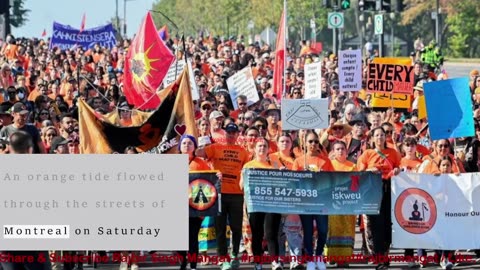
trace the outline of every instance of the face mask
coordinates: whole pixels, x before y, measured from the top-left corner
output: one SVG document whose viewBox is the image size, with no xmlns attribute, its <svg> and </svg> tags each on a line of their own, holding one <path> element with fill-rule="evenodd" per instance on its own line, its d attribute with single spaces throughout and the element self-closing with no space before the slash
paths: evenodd
<svg viewBox="0 0 480 270">
<path fill-rule="evenodd" d="M 24 99 L 25 95 L 24 93 L 20 92 L 17 94 L 17 96 L 20 100 Z"/>
</svg>

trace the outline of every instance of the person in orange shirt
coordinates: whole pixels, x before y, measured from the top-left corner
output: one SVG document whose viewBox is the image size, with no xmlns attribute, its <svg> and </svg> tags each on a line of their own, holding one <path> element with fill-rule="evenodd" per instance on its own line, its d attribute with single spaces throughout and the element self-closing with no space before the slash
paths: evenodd
<svg viewBox="0 0 480 270">
<path fill-rule="evenodd" d="M 328 231 L 328 215 L 300 215 L 302 226 L 304 233 L 304 248 L 307 256 L 323 256 L 323 250 L 326 242 Z M 312 131 L 306 133 L 306 145 L 307 151 L 305 156 L 297 158 L 294 162 L 293 170 L 302 171 L 334 171 L 331 161 L 323 154 L 320 148 L 319 139 L 318 135 Z M 315 268 L 322 270 L 327 269 L 324 260 L 319 258 L 316 262 L 310 261 L 307 262 L 307 270 L 315 270 Z M 317 228 L 316 251 L 313 250 L 313 222 L 316 222 Z"/>
<path fill-rule="evenodd" d="M 403 141 L 402 145 L 402 149 L 404 154 L 404 156 L 401 160 L 400 164 L 400 168 L 404 171 L 409 172 L 417 172 L 422 162 L 417 156 L 416 154 L 417 150 L 417 140 L 413 137 L 406 137 Z"/>
<path fill-rule="evenodd" d="M 269 155 L 270 159 L 276 168 L 282 168 L 292 170 L 295 156 L 292 151 L 293 142 L 289 132 L 283 131 L 279 137 L 278 135 L 277 142 L 278 152 L 272 153 Z"/>
<path fill-rule="evenodd" d="M 341 257 L 345 258 L 348 256 L 352 256 L 355 239 L 355 229 L 356 215 L 330 215 L 328 222 L 329 227 L 328 232 L 326 255 L 329 257 Z M 334 156 L 332 160 L 332 165 L 335 171 L 348 172 L 356 171 L 356 164 L 347 159 L 347 147 L 345 142 L 341 141 L 335 141 L 332 145 L 332 149 Z M 345 262 L 338 261 L 338 266 L 342 267 L 346 267 Z"/>
<path fill-rule="evenodd" d="M 240 267 L 239 257 L 238 259 L 241 238 L 242 234 L 243 206 L 244 201 L 240 183 L 240 177 L 242 168 L 248 161 L 248 152 L 241 146 L 236 144 L 239 133 L 238 125 L 231 123 L 225 127 L 226 135 L 225 143 L 215 143 L 199 149 L 197 151 L 198 156 L 205 157 L 213 164 L 213 168 L 222 172 L 221 197 L 221 214 L 216 217 L 217 256 L 227 256 L 227 247 L 226 236 L 227 216 L 229 219 L 229 223 L 232 234 L 232 262 L 222 262 L 222 269 L 227 270 L 233 268 L 235 269 Z"/>
<path fill-rule="evenodd" d="M 453 162 L 452 169 L 453 173 L 464 173 L 465 171 L 462 162 L 455 158 L 455 157 L 452 153 L 451 145 L 450 141 L 445 139 L 441 139 L 434 142 L 434 152 L 429 155 L 424 157 L 423 161 L 418 171 L 420 173 L 424 173 L 433 174 L 440 173 L 440 162 L 444 157 L 449 156 Z"/>
<path fill-rule="evenodd" d="M 257 128 L 253 127 L 251 127 L 246 130 L 245 136 L 242 143 L 243 147 L 248 151 L 249 155 L 249 160 L 252 160 L 254 157 L 255 146 L 257 138 L 260 137 L 260 133 Z"/>
<path fill-rule="evenodd" d="M 386 133 L 384 129 L 380 127 L 372 130 L 371 133 L 373 134 L 372 141 L 373 149 L 366 150 L 359 158 L 357 162 L 357 167 L 358 171 L 370 171 L 382 174 L 383 193 L 379 215 L 364 215 L 368 225 L 365 231 L 367 240 L 371 238 L 373 243 L 369 243 L 367 247 L 372 255 L 378 255 L 387 256 L 391 242 L 392 237 L 391 218 L 391 185 L 390 180 L 393 175 L 397 175 L 400 171 L 399 167 L 401 160 L 400 154 L 395 149 L 387 148 L 386 139 Z M 388 268 L 389 262 L 385 262 L 377 265 L 377 269 L 384 269 Z"/>
<path fill-rule="evenodd" d="M 178 150 L 180 154 L 187 154 L 189 158 L 189 171 L 211 171 L 210 165 L 204 160 L 194 155 L 197 148 L 197 143 L 196 138 L 192 136 L 187 134 L 183 134 L 179 140 L 178 146 Z M 198 255 L 199 249 L 198 239 L 198 235 L 200 230 L 203 217 L 189 217 L 189 248 L 188 253 L 192 256 Z M 181 251 L 179 252 L 183 259 L 181 265 L 181 269 L 186 269 L 187 261 L 187 251 Z M 197 262 L 193 260 L 189 263 L 192 270 L 197 268 Z M 219 171 L 217 176 L 221 181 L 222 175 Z"/>
<path fill-rule="evenodd" d="M 270 256 L 279 256 L 279 249 L 278 236 L 281 218 L 281 214 L 275 213 L 254 212 L 248 213 L 252 236 L 252 250 L 254 256 L 262 256 L 264 252 L 262 246 L 263 239 L 265 234 L 268 245 L 268 251 Z M 268 156 L 269 150 L 269 143 L 267 139 L 261 137 L 256 139 L 254 154 L 254 159 L 243 166 L 243 169 L 254 168 L 269 169 L 273 169 L 275 168 Z M 281 270 L 282 266 L 278 260 L 272 260 L 272 270 Z M 255 261 L 255 270 L 262 270 L 262 261 Z M 239 184 L 244 188 L 243 178 Z"/>
</svg>

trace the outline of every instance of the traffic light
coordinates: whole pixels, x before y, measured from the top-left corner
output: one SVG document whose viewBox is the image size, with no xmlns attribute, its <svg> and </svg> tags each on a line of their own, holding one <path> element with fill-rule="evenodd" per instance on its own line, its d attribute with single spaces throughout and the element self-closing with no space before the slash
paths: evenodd
<svg viewBox="0 0 480 270">
<path fill-rule="evenodd" d="M 404 10 L 406 6 L 403 1 L 404 0 L 396 0 L 397 5 L 396 8 L 396 12 L 403 12 L 403 10 Z"/>
<path fill-rule="evenodd" d="M 390 13 L 392 10 L 391 0 L 383 0 L 382 3 L 382 10 L 383 10 L 388 13 Z"/>
<path fill-rule="evenodd" d="M 9 12 L 9 1 L 7 0 L 0 0 L 0 14 L 4 14 L 8 12 Z"/>
<path fill-rule="evenodd" d="M 344 10 L 349 9 L 351 5 L 350 0 L 342 0 L 341 3 L 341 9 Z"/>
<path fill-rule="evenodd" d="M 362 11 L 375 11 L 376 9 L 376 0 L 359 0 L 358 4 L 359 6 L 359 10 Z"/>
</svg>

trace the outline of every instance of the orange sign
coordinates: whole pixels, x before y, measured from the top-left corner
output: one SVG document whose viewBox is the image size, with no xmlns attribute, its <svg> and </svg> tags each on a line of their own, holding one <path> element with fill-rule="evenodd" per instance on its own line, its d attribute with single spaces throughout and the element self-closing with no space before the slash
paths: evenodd
<svg viewBox="0 0 480 270">
<path fill-rule="evenodd" d="M 431 230 L 436 223 L 437 215 L 437 210 L 435 202 L 431 195 L 425 191 L 417 188 L 409 188 L 402 192 L 395 203 L 394 210 L 396 219 L 401 228 L 410 233 L 415 234 L 422 234 Z"/>
<path fill-rule="evenodd" d="M 411 106 L 411 99 L 412 95 L 402 94 L 388 94 L 376 92 L 371 93 L 372 96 L 370 105 L 375 108 L 391 108 L 389 107 L 398 108 L 409 109 Z"/>
<path fill-rule="evenodd" d="M 376 92 L 384 92 L 395 93 L 412 94 L 413 90 L 414 77 L 413 68 L 411 65 L 386 64 L 375 63 L 371 63 L 368 65 L 367 86 L 367 91 Z"/>
</svg>

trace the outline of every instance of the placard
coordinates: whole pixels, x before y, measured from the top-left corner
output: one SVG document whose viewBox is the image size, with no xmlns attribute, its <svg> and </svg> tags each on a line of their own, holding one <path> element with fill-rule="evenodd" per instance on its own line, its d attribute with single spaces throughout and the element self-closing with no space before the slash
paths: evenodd
<svg viewBox="0 0 480 270">
<path fill-rule="evenodd" d="M 362 89 L 362 59 L 361 50 L 360 49 L 356 50 L 347 50 L 339 52 L 339 57 L 338 61 L 339 65 L 339 89 L 342 91 L 358 91 Z"/>
<path fill-rule="evenodd" d="M 217 171 L 191 171 L 189 174 L 189 217 L 195 217 L 216 216 L 220 212 L 219 205 L 219 193 L 218 191 L 220 187 L 217 175 Z"/>
<path fill-rule="evenodd" d="M 329 123 L 328 99 L 282 99 L 281 109 L 282 129 L 287 130 L 316 129 L 327 128 Z"/>
<path fill-rule="evenodd" d="M 235 110 L 238 109 L 238 105 L 236 101 L 239 95 L 243 95 L 247 97 L 247 107 L 259 101 L 260 100 L 256 86 L 253 78 L 252 71 L 250 66 L 246 67 L 227 79 L 227 84 L 229 91 L 233 104 Z"/>
<path fill-rule="evenodd" d="M 320 62 L 314 62 L 316 63 L 306 64 L 304 67 L 305 79 L 305 91 L 304 95 L 305 99 L 320 99 L 321 97 L 321 80 L 322 76 L 321 72 L 322 66 L 321 68 L 322 63 Z"/>
</svg>

